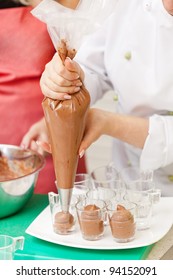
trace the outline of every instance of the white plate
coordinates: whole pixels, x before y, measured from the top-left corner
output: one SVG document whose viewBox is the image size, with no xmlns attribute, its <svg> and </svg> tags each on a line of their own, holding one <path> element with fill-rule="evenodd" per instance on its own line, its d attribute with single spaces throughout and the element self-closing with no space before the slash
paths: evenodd
<svg viewBox="0 0 173 280">
<path fill-rule="evenodd" d="M 135 248 L 150 245 L 158 241 L 168 232 L 171 227 L 173 223 L 173 197 L 168 198 L 161 198 L 160 202 L 156 205 L 154 205 L 154 208 L 152 220 L 152 224 L 150 229 L 141 231 L 137 231 L 136 236 L 134 240 L 128 243 L 118 243 L 112 238 L 109 226 L 106 226 L 105 234 L 102 239 L 95 241 L 88 241 L 83 239 L 80 232 L 79 228 L 74 232 L 69 235 L 59 235 L 53 232 L 50 211 L 50 209 L 48 205 L 36 218 L 30 225 L 26 230 L 26 233 L 43 240 L 62 245 L 67 246 L 79 248 L 94 249 L 106 249 L 104 250 Z"/>
</svg>

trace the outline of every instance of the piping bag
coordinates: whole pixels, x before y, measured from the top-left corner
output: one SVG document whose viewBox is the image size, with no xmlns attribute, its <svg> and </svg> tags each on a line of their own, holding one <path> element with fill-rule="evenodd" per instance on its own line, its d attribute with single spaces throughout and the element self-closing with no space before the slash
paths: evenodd
<svg viewBox="0 0 173 280">
<path fill-rule="evenodd" d="M 79 92 L 72 95 L 70 100 L 65 100 L 61 101 L 57 100 L 52 100 L 49 98 L 44 98 L 42 104 L 43 108 L 49 133 L 56 178 L 56 185 L 60 197 L 62 212 L 68 212 L 70 203 L 75 176 L 77 168 L 78 160 L 78 154 L 79 146 L 81 142 L 83 135 L 85 127 L 85 121 L 87 113 L 90 103 L 90 95 L 83 85 Z M 72 60 L 75 53 L 75 51 L 70 50 L 69 51 L 65 41 L 62 40 L 58 48 L 58 52 L 63 62 L 68 55 Z"/>
<path fill-rule="evenodd" d="M 46 122 L 48 129 L 51 147 L 56 179 L 56 186 L 60 197 L 62 212 L 68 212 L 71 200 L 72 193 L 78 162 L 78 151 L 83 135 L 85 127 L 85 122 L 88 110 L 90 106 L 90 96 L 84 85 L 82 85 L 79 92 L 72 95 L 70 100 L 66 100 L 60 101 L 45 97 L 42 102 Z M 32 14 L 39 19 L 47 24 L 47 28 L 53 43 L 63 62 L 66 57 L 74 58 L 78 48 L 81 44 L 84 37 L 94 31 L 102 24 L 104 20 L 112 11 L 112 9 L 115 4 L 111 5 L 112 0 L 86 0 L 76 1 L 75 7 L 72 2 L 67 0 L 65 1 L 43 0 L 37 7 L 32 10 Z"/>
</svg>

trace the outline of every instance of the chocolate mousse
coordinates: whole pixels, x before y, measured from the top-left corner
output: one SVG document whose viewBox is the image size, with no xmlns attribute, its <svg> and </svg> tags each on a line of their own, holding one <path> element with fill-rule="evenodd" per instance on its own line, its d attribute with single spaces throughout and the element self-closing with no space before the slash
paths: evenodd
<svg viewBox="0 0 173 280">
<path fill-rule="evenodd" d="M 84 207 L 84 209 L 81 214 L 80 219 L 80 227 L 83 234 L 84 238 L 92 240 L 98 239 L 103 233 L 104 229 L 103 220 L 101 216 L 100 210 L 100 209 L 98 206 L 94 205 L 88 205 Z"/>
<path fill-rule="evenodd" d="M 27 165 L 26 166 L 26 161 L 21 159 L 20 160 L 12 159 L 8 159 L 7 157 L 3 156 L 0 155 L 0 180 L 1 182 L 4 181 L 15 179 L 28 174 L 32 172 L 34 169 L 31 167 Z"/>
<path fill-rule="evenodd" d="M 74 224 L 74 219 L 73 215 L 68 212 L 67 213 L 60 211 L 62 212 L 58 212 L 55 214 L 53 227 L 55 232 L 61 234 L 67 234 L 71 231 Z"/>
<path fill-rule="evenodd" d="M 124 242 L 122 241 L 126 242 L 130 240 L 134 237 L 135 231 L 135 225 L 134 218 L 130 211 L 125 208 L 124 206 L 120 205 L 118 205 L 116 210 L 113 212 L 111 217 L 109 217 L 110 224 L 112 235 L 114 238 L 118 240 Z"/>
</svg>

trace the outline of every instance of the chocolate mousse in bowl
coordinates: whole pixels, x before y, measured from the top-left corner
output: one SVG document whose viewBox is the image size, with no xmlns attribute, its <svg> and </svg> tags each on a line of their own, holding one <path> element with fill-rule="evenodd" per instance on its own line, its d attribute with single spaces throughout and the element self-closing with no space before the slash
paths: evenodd
<svg viewBox="0 0 173 280">
<path fill-rule="evenodd" d="M 103 236 L 104 232 L 104 223 L 106 211 L 106 205 L 104 201 L 91 199 L 83 198 L 76 204 L 76 208 L 78 220 L 80 226 L 81 234 L 82 232 L 82 237 L 87 240 L 97 240 L 101 238 Z"/>
<path fill-rule="evenodd" d="M 133 203 L 129 202 L 115 203 L 111 202 L 108 206 L 107 208 L 109 223 L 111 230 L 112 235 L 115 241 L 122 243 L 124 242 L 128 242 L 134 239 L 135 235 L 136 227 L 135 219 L 136 205 Z"/>
</svg>

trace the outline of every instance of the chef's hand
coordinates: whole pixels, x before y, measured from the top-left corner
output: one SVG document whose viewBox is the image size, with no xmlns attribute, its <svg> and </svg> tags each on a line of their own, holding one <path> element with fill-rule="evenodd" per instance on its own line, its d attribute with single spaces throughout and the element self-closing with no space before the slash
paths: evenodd
<svg viewBox="0 0 173 280">
<path fill-rule="evenodd" d="M 127 115 L 118 114 L 100 109 L 93 108 L 88 111 L 85 128 L 84 135 L 79 150 L 79 156 L 82 157 L 86 149 L 102 135 L 107 135 L 134 146 L 138 148 L 143 149 L 146 140 L 148 135 L 149 127 L 149 119 Z"/>
<path fill-rule="evenodd" d="M 48 138 L 48 134 L 46 125 L 45 120 L 43 117 L 42 119 L 31 126 L 29 130 L 24 136 L 21 142 L 20 146 L 25 149 L 29 148 L 36 151 L 41 154 L 45 156 L 47 155 L 47 151 L 49 153 L 51 152 L 50 145 L 47 143 L 49 142 Z M 42 144 L 39 144 L 40 143 Z"/>
<path fill-rule="evenodd" d="M 173 0 L 162 0 L 163 2 L 163 4 L 168 13 L 172 15 L 173 17 Z"/>
<path fill-rule="evenodd" d="M 106 134 L 107 118 L 108 118 L 107 113 L 107 112 L 100 109 L 93 108 L 88 111 L 84 136 L 81 143 L 79 150 L 79 155 L 81 158 L 84 154 L 87 148 L 101 136 L 101 135 Z"/>
<path fill-rule="evenodd" d="M 108 112 L 98 109 L 91 108 L 88 113 L 84 136 L 79 149 L 79 155 L 81 158 L 84 154 L 85 150 L 103 134 L 105 133 L 107 124 L 106 119 L 107 121 L 108 115 L 107 117 Z M 45 122 L 42 118 L 39 125 L 39 123 L 34 124 L 28 132 L 24 137 L 21 144 L 24 148 L 27 148 L 32 141 L 32 146 L 35 149 L 37 145 L 37 151 L 44 151 L 48 153 L 51 153 L 51 147 L 48 140 L 47 131 L 44 131 L 46 127 Z"/>
<path fill-rule="evenodd" d="M 71 99 L 71 95 L 79 91 L 81 86 L 82 86 L 82 82 L 84 78 L 84 73 L 77 62 L 74 61 L 67 57 L 65 60 L 64 65 L 58 53 L 59 52 L 57 52 L 49 63 L 46 64 L 45 69 L 41 77 L 40 82 L 41 89 L 44 95 L 53 99 L 63 100 L 66 99 Z"/>
</svg>

